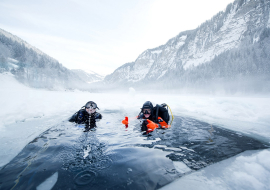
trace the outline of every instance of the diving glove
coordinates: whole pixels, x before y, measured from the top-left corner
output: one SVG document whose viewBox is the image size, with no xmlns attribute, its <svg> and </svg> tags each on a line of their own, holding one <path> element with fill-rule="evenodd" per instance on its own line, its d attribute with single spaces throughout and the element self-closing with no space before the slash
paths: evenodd
<svg viewBox="0 0 270 190">
<path fill-rule="evenodd" d="M 148 124 L 147 125 L 147 131 L 149 132 L 153 131 L 157 128 L 159 128 L 159 125 L 148 119 L 147 120 Z"/>
</svg>

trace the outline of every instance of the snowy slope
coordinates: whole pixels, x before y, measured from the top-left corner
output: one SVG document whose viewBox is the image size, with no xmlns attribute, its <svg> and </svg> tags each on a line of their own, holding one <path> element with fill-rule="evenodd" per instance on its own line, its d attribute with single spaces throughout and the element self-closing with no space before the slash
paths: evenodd
<svg viewBox="0 0 270 190">
<path fill-rule="evenodd" d="M 63 66 L 55 59 L 49 56 L 42 52 L 38 49 L 32 46 L 18 37 L 1 29 L 0 30 L 0 57 L 1 61 L 0 66 L 0 72 L 10 72 L 14 74 L 19 81 L 27 85 L 35 88 L 60 89 L 75 89 L 73 88 L 82 89 L 87 89 L 87 83 L 82 80 L 76 75 L 71 71 Z"/>
<path fill-rule="evenodd" d="M 103 80 L 104 77 L 92 71 L 85 71 L 78 69 L 72 69 L 74 70 L 70 70 L 74 73 L 82 80 L 88 83 L 89 83 L 97 82 Z"/>
<path fill-rule="evenodd" d="M 51 60 L 52 61 L 58 61 L 54 59 L 41 51 L 37 48 L 29 44 L 25 41 L 15 35 L 12 34 L 2 29 L 0 29 L 0 34 L 5 36 L 6 37 L 11 39 L 12 40 L 24 45 L 26 48 L 31 49 L 41 56 L 45 56 L 46 58 Z"/>
<path fill-rule="evenodd" d="M 238 47 L 245 42 L 254 42 L 258 41 L 260 35 L 265 28 L 269 27 L 270 1 L 268 0 L 263 1 L 251 0 L 237 0 L 233 3 L 228 5 L 225 11 L 217 14 L 212 19 L 207 21 L 194 30 L 182 32 L 177 36 L 169 40 L 166 44 L 156 48 L 144 51 L 136 60 L 137 61 L 122 66 L 117 69 L 110 75 L 105 77 L 105 81 L 109 83 L 114 83 L 127 81 L 131 82 L 146 81 L 150 79 L 156 80 L 163 77 L 170 71 L 178 67 L 183 67 L 185 70 L 202 64 L 210 61 L 222 53 Z"/>
</svg>

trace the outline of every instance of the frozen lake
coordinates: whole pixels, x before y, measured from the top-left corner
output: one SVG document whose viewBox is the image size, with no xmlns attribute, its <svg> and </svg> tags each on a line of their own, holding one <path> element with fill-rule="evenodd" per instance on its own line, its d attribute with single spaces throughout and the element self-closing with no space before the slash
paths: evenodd
<svg viewBox="0 0 270 190">
<path fill-rule="evenodd" d="M 85 189 L 91 185 L 94 189 L 114 188 L 141 189 L 156 189 L 161 187 L 167 189 L 175 189 L 180 185 L 188 189 L 214 189 L 218 188 L 223 189 L 270 189 L 269 180 L 266 176 L 270 175 L 269 149 L 265 149 L 270 143 L 270 98 L 266 97 L 191 96 L 162 94 L 136 94 L 136 91 L 114 94 L 81 92 L 51 91 L 32 89 L 20 84 L 11 75 L 0 75 L 0 92 L 1 96 L 0 103 L 1 107 L 0 114 L 0 188 L 6 189 L 54 189 L 70 187 L 70 188 Z M 157 104 L 166 103 L 170 106 L 175 117 L 175 119 L 170 130 L 157 130 L 150 136 L 143 136 L 139 129 L 139 122 L 133 118 L 138 114 L 141 106 L 147 99 Z M 93 100 L 97 103 L 103 118 L 99 123 L 96 131 L 85 133 L 73 124 L 66 121 L 68 118 L 89 100 Z M 128 128 L 122 125 L 121 120 L 128 115 L 131 121 Z"/>
</svg>

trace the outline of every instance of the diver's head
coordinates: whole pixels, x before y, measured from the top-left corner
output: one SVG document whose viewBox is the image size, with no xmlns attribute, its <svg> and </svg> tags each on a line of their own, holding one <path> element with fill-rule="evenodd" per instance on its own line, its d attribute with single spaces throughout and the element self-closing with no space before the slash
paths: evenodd
<svg viewBox="0 0 270 190">
<path fill-rule="evenodd" d="M 149 118 L 153 112 L 153 105 L 150 101 L 146 101 L 143 105 L 141 109 L 142 110 L 142 114 L 143 113 L 145 118 Z"/>
<path fill-rule="evenodd" d="M 92 101 L 90 101 L 86 103 L 85 106 L 85 110 L 90 114 L 95 112 L 97 108 L 100 109 L 98 108 L 96 103 Z"/>
</svg>

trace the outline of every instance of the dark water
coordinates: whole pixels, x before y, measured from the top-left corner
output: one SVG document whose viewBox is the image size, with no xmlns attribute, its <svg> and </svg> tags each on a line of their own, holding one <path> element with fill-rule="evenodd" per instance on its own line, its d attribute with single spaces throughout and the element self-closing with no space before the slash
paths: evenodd
<svg viewBox="0 0 270 190">
<path fill-rule="evenodd" d="M 161 149 L 168 152 L 167 157 L 173 161 L 180 161 L 184 162 L 187 166 L 193 170 L 197 170 L 202 168 L 206 166 L 223 160 L 236 155 L 247 150 L 253 150 L 264 149 L 270 146 L 252 138 L 244 135 L 238 132 L 231 131 L 229 130 L 190 118 L 182 117 L 176 117 L 174 121 L 174 127 L 171 128 L 171 130 L 165 131 L 159 130 L 149 138 L 159 138 L 162 139 L 149 145 L 137 145 L 152 148 Z"/>
<path fill-rule="evenodd" d="M 215 163 L 247 150 L 254 150 L 267 148 L 268 146 L 256 140 L 238 133 L 222 129 L 194 119 L 180 117 L 176 117 L 173 124 L 172 128 L 168 130 L 157 130 L 150 136 L 144 136 L 140 133 L 138 124 L 130 125 L 128 129 L 117 123 L 104 123 L 95 131 L 84 133 L 82 129 L 75 127 L 72 123 L 64 122 L 46 131 L 27 145 L 11 162 L 1 169 L 0 174 L 0 189 L 35 189 L 47 179 L 55 174 L 55 183 L 52 189 L 157 189 L 171 182 L 177 178 L 181 177 L 184 173 L 178 172 L 174 166 L 173 161 L 180 161 L 184 163 L 193 171 L 204 167 L 210 164 Z"/>
</svg>

